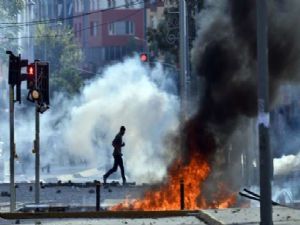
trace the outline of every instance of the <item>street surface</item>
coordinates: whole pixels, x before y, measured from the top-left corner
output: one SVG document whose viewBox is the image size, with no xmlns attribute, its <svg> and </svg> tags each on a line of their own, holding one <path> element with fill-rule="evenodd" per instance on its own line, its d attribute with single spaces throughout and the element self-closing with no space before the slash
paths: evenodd
<svg viewBox="0 0 300 225">
<path fill-rule="evenodd" d="M 206 224 L 211 225 L 259 225 L 260 217 L 258 206 L 251 208 L 214 209 L 201 210 L 184 216 L 176 216 L 172 215 L 165 217 L 161 217 L 154 213 L 152 218 L 139 218 L 138 213 L 136 217 L 132 216 L 128 218 L 90 218 L 46 219 L 20 219 L 8 220 L 0 219 L 0 225 L 9 224 L 46 224 L 69 225 L 94 225 L 98 224 L 115 225 L 122 225 L 126 224 L 139 225 L 158 225 L 162 224 L 177 225 L 202 225 Z M 80 211 L 80 207 L 83 206 L 82 212 L 89 211 L 95 212 L 96 199 L 95 188 L 93 183 L 72 184 L 65 183 L 61 184 L 44 184 L 40 190 L 40 202 L 47 205 L 56 206 L 67 206 L 69 211 Z M 135 199 L 141 197 L 144 191 L 150 187 L 146 185 L 133 185 L 121 186 L 116 183 L 105 187 L 101 186 L 100 195 L 101 195 L 100 206 L 102 211 L 108 207 L 117 204 L 125 199 Z M 300 225 L 300 210 L 283 207 L 273 207 L 273 217 L 274 225 Z M 17 209 L 30 203 L 34 203 L 34 184 L 30 183 L 19 183 L 16 188 L 17 200 Z M 5 213 L 9 212 L 9 196 L 6 195 L 9 193 L 9 184 L 0 184 L 0 212 Z"/>
<path fill-rule="evenodd" d="M 94 210 L 96 205 L 96 186 L 92 182 L 88 183 L 64 183 L 60 185 L 56 183 L 42 185 L 40 189 L 40 203 L 44 203 L 54 205 L 63 205 L 73 207 L 79 206 L 90 207 L 92 208 L 89 210 Z M 106 208 L 121 202 L 125 199 L 135 199 L 141 197 L 143 193 L 149 186 L 145 185 L 133 185 L 129 184 L 125 186 L 121 186 L 117 182 L 106 187 L 101 186 L 100 193 L 100 207 Z M 35 187 L 34 183 L 17 183 L 16 194 L 17 209 L 21 207 L 25 204 L 34 203 L 35 201 Z M 0 212 L 9 212 L 9 207 L 10 198 L 8 194 L 10 187 L 8 183 L 0 184 Z"/>
<path fill-rule="evenodd" d="M 40 224 L 63 225 L 100 225 L 98 224 L 105 225 L 127 225 L 125 224 L 132 225 L 205 225 L 205 223 L 200 221 L 198 218 L 191 216 L 187 217 L 180 217 L 162 218 L 158 218 L 136 219 L 75 219 L 53 220 L 35 220 L 37 221 L 31 220 L 28 221 L 24 220 L 20 220 L 20 224 Z"/>
<path fill-rule="evenodd" d="M 224 225 L 242 224 L 245 225 L 260 225 L 260 208 L 257 207 L 253 208 L 219 209 L 217 210 L 212 209 L 208 210 L 201 210 L 202 218 L 206 218 L 209 224 Z M 300 225 L 300 210 L 283 207 L 279 207 L 275 206 L 277 207 L 273 207 L 273 221 L 274 225 Z"/>
</svg>

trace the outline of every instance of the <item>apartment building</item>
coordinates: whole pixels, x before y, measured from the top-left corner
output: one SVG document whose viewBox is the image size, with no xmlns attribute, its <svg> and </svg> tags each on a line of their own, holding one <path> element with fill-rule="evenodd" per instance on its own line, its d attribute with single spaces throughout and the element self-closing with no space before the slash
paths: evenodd
<svg viewBox="0 0 300 225">
<path fill-rule="evenodd" d="M 147 51 L 146 27 L 156 28 L 158 22 L 163 15 L 164 4 L 164 0 L 150 0 L 145 4 L 145 0 L 50 0 L 26 0 L 24 10 L 19 17 L 19 22 L 42 21 L 50 21 L 46 24 L 52 29 L 56 29 L 60 26 L 68 26 L 73 28 L 75 36 L 81 46 L 85 56 L 85 62 L 83 67 L 94 72 L 101 68 L 109 63 L 121 60 L 126 56 L 134 52 Z M 33 46 L 34 38 L 25 38 L 20 40 L 20 46 L 23 46 L 22 55 L 30 60 L 34 60 L 34 53 Z M 20 36 L 34 36 L 35 26 L 25 26 L 22 32 L 20 32 Z"/>
<path fill-rule="evenodd" d="M 82 47 L 85 54 L 85 59 L 88 69 L 95 68 L 100 68 L 111 62 L 119 61 L 125 56 L 134 52 L 142 51 L 146 44 L 145 39 L 145 13 L 144 2 L 139 0 L 90 0 L 92 1 L 74 0 L 74 13 L 73 26 L 75 35 Z"/>
</svg>

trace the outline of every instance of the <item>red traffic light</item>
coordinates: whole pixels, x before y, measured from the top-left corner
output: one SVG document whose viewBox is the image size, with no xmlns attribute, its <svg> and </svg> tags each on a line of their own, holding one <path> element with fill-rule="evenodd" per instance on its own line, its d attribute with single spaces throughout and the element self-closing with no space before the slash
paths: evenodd
<svg viewBox="0 0 300 225">
<path fill-rule="evenodd" d="M 148 60 L 148 55 L 145 53 L 141 53 L 140 56 L 140 60 L 143 62 L 147 62 Z"/>
<path fill-rule="evenodd" d="M 35 65 L 33 62 L 31 65 L 30 63 L 27 67 L 27 73 L 30 77 L 31 76 L 35 75 Z"/>
</svg>

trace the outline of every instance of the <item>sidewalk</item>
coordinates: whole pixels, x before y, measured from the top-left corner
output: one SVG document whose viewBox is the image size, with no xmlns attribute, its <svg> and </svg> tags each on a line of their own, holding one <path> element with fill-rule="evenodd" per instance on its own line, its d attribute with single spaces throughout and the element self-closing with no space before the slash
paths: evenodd
<svg viewBox="0 0 300 225">
<path fill-rule="evenodd" d="M 125 211 L 113 212 L 109 211 L 103 212 L 65 212 L 33 213 L 19 213 L 15 214 L 5 213 L 0 214 L 7 220 L 0 220 L 0 225 L 16 223 L 21 224 L 35 224 L 37 223 L 42 224 L 69 225 L 96 225 L 100 224 L 109 225 L 122 225 L 126 224 L 131 225 L 146 225 L 150 224 L 155 225 L 231 225 L 259 225 L 260 221 L 260 215 L 259 208 L 233 208 L 231 209 L 214 209 L 195 211 L 156 211 L 152 212 L 146 211 L 139 211 L 135 212 L 131 211 Z M 281 207 L 273 207 L 273 225 L 300 225 L 300 210 Z"/>
<path fill-rule="evenodd" d="M 122 225 L 126 224 L 131 225 L 207 225 L 196 216 L 199 214 L 199 211 L 183 211 L 176 211 L 115 211 L 117 212 L 110 211 L 88 212 L 47 212 L 25 213 L 0 213 L 0 217 L 2 216 L 6 220 L 0 221 L 0 225 L 9 224 L 33 224 L 74 225 Z"/>
<path fill-rule="evenodd" d="M 215 209 L 207 210 L 200 210 L 199 217 L 204 220 L 210 225 L 234 225 L 232 224 L 239 225 L 259 225 L 260 221 L 260 208 L 238 208 L 234 209 L 223 209 L 213 210 Z M 282 207 L 273 207 L 273 225 L 300 225 L 300 209 L 294 209 Z"/>
<path fill-rule="evenodd" d="M 159 218 L 146 218 L 140 219 L 142 218 L 132 219 L 118 219 L 114 218 L 108 219 L 90 219 L 92 218 L 84 219 L 66 219 L 60 220 L 56 219 L 50 220 L 45 219 L 41 220 L 35 219 L 37 220 L 18 220 L 17 223 L 19 224 L 34 225 L 38 224 L 49 225 L 100 225 L 208 225 L 203 222 L 201 222 L 195 217 L 181 217 Z M 11 225 L 12 220 L 6 223 L 0 223 L 0 225 Z M 14 223 L 17 221 L 15 219 Z"/>
</svg>

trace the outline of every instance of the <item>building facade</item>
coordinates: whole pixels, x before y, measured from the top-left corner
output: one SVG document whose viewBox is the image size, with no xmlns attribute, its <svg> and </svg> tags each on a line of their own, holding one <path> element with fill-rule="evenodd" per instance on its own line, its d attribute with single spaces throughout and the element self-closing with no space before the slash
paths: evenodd
<svg viewBox="0 0 300 225">
<path fill-rule="evenodd" d="M 99 70 L 109 63 L 122 60 L 126 56 L 134 52 L 142 51 L 146 44 L 145 39 L 145 11 L 143 1 L 135 0 L 110 0 L 104 1 L 94 0 L 90 1 L 74 0 L 73 23 L 73 27 L 75 36 L 81 45 L 85 56 L 85 69 L 92 70 Z"/>
<path fill-rule="evenodd" d="M 39 21 L 46 24 L 51 29 L 57 29 L 63 26 L 71 27 L 74 31 L 75 37 L 82 48 L 85 58 L 83 69 L 95 72 L 102 69 L 107 64 L 121 60 L 126 56 L 136 52 L 148 51 L 147 46 L 146 27 L 155 29 L 163 15 L 165 1 L 161 0 L 151 0 L 146 3 L 142 0 L 41 0 L 26 0 L 24 9 L 19 16 L 18 22 L 36 22 L 32 25 L 24 26 L 24 29 L 20 32 L 19 36 L 24 37 L 34 36 L 36 25 Z M 19 45 L 23 47 L 21 54 L 32 62 L 35 59 L 34 52 L 34 38 L 21 38 Z"/>
</svg>

